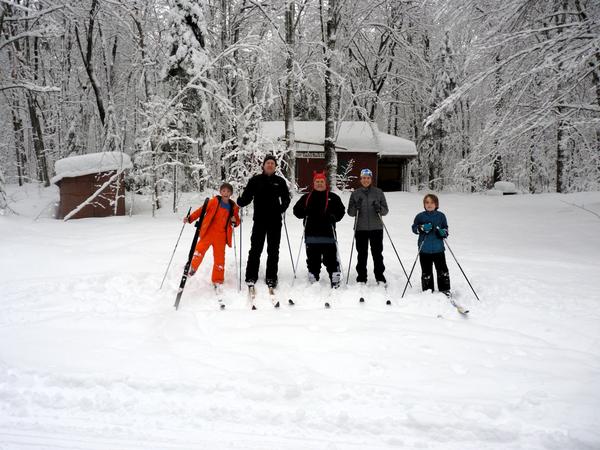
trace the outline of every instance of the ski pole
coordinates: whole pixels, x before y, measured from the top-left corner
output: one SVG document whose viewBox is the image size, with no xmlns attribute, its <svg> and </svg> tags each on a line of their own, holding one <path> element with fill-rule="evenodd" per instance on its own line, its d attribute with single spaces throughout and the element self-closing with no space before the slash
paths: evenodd
<svg viewBox="0 0 600 450">
<path fill-rule="evenodd" d="M 175 253 L 183 231 L 185 227 L 185 222 L 182 226 L 181 230 L 177 239 L 175 247 L 173 251 L 166 270 L 160 286 L 158 290 L 162 289 L 165 280 L 167 275 Z M 186 216 L 188 219 L 191 211 L 191 207 L 190 207 Z"/>
<path fill-rule="evenodd" d="M 394 244 L 387 228 L 382 218 L 381 214 L 377 213 L 383 225 L 385 231 L 389 239 L 395 253 L 398 259 L 404 273 L 407 278 L 407 281 L 410 287 L 413 287 L 411 286 L 409 277 L 403 265 L 399 255 Z"/>
<path fill-rule="evenodd" d="M 176 298 L 174 305 L 175 309 L 178 310 L 181 298 L 185 287 L 195 250 L 200 234 L 200 230 L 202 226 L 203 221 L 206 214 L 207 206 L 209 202 L 209 198 L 207 197 L 204 202 L 201 211 L 199 219 L 195 223 L 196 230 L 192 242 L 188 256 L 187 263 L 186 263 L 177 293 Z"/>
<path fill-rule="evenodd" d="M 425 240 L 425 238 L 420 245 L 416 256 L 410 272 L 408 278 L 407 282 L 404 287 L 401 297 L 402 299 L 404 296 L 407 288 L 409 284 L 409 281 L 411 277 L 415 267 Z"/>
<path fill-rule="evenodd" d="M 235 262 L 236 272 L 236 278 L 238 282 L 238 291 L 241 291 L 241 280 L 239 277 L 239 270 L 237 258 L 236 238 L 235 233 L 235 226 L 232 230 L 232 236 L 234 251 Z"/>
<path fill-rule="evenodd" d="M 243 255 L 242 251 L 243 235 L 242 231 L 243 219 L 243 208 L 241 208 L 240 211 L 240 225 L 239 240 L 240 254 L 239 263 L 238 280 L 239 291 L 241 291 L 242 268 L 242 261 Z"/>
<path fill-rule="evenodd" d="M 296 267 L 294 266 L 294 262 L 288 232 L 286 222 L 285 212 L 282 213 L 282 214 L 285 233 L 289 251 L 290 258 L 294 275 L 294 280 L 296 277 Z"/>
<path fill-rule="evenodd" d="M 343 278 L 343 273 L 342 268 L 341 259 L 339 251 L 339 247 L 338 242 L 337 235 L 334 224 L 332 222 L 331 227 L 332 229 L 335 242 L 336 250 L 336 257 L 340 274 L 340 283 Z"/>
<path fill-rule="evenodd" d="M 360 211 L 358 208 L 357 211 L 353 227 L 353 236 L 351 249 L 348 267 L 346 286 L 347 284 L 348 286 L 351 267 L 354 245 L 356 234 L 356 229 L 358 217 Z"/>
<path fill-rule="evenodd" d="M 457 259 L 452 250 L 446 238 L 444 238 L 444 241 L 448 247 L 449 250 L 462 273 L 478 301 L 481 301 L 475 291 L 468 278 Z"/>
<path fill-rule="evenodd" d="M 297 256 L 295 264 L 297 269 L 299 263 L 300 253 L 301 255 L 302 246 L 304 242 L 305 233 L 305 229 L 306 217 L 303 221 L 303 230 L 301 238 L 301 240 Z M 292 286 L 293 286 L 296 279 L 297 278 L 296 273 L 294 273 L 294 277 L 292 281 Z"/>
</svg>

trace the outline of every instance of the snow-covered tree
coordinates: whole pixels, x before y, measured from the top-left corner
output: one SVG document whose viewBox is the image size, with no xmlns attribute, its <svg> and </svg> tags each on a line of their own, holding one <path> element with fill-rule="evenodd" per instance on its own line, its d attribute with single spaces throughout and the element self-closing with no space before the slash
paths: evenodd
<svg viewBox="0 0 600 450">
<path fill-rule="evenodd" d="M 428 188 L 440 190 L 444 184 L 444 169 L 450 161 L 449 136 L 454 128 L 451 122 L 457 117 L 456 110 L 448 111 L 443 115 L 439 115 L 435 121 L 430 121 L 420 146 L 419 158 L 422 176 L 427 178 Z M 433 80 L 429 103 L 432 111 L 447 98 L 448 98 L 456 86 L 456 69 L 453 58 L 454 54 L 450 42 L 449 33 L 445 33 L 445 37 L 433 61 L 434 65 Z"/>
<path fill-rule="evenodd" d="M 540 0 L 508 0 L 499 10 L 494 2 L 470 3 L 452 2 L 447 7 L 449 21 L 455 20 L 462 26 L 475 27 L 477 32 L 469 48 L 468 75 L 452 95 L 447 98 L 429 118 L 430 124 L 452 109 L 458 100 L 469 98 L 472 106 L 481 113 L 481 131 L 477 133 L 471 164 L 487 170 L 491 177 L 499 168 L 499 160 L 506 176 L 523 177 L 522 167 L 528 167 L 528 178 L 522 185 L 536 189 L 536 177 L 541 174 L 550 177 L 555 191 L 560 192 L 597 186 L 600 180 L 597 162 L 598 130 L 598 49 L 600 45 L 600 5 L 596 2 L 588 2 L 577 0 L 544 1 Z"/>
<path fill-rule="evenodd" d="M 127 185 L 147 194 L 157 209 L 170 196 L 176 209 L 180 191 L 217 187 L 224 178 L 240 187 L 273 145 L 261 141 L 260 120 L 285 120 L 286 139 L 274 149 L 283 156 L 281 166 L 290 182 L 294 171 L 294 120 L 326 120 L 327 163 L 332 177 L 338 169 L 335 156 L 336 126 L 341 120 L 368 120 L 387 132 L 416 141 L 420 157 L 410 170 L 421 186 L 466 190 L 485 189 L 500 178 L 516 182 L 521 190 L 532 192 L 600 189 L 600 55 L 600 3 L 589 0 L 506 0 L 500 8 L 495 0 L 386 0 L 378 3 L 366 0 L 288 0 L 284 2 L 181 0 L 0 1 L 0 99 L 0 126 L 5 177 L 20 183 L 50 181 L 54 161 L 65 156 L 114 149 L 134 156 L 135 170 Z"/>
<path fill-rule="evenodd" d="M 0 169 L 0 215 L 4 215 L 5 212 L 8 206 L 6 190 L 5 189 L 5 181 L 3 172 L 1 168 Z"/>
</svg>

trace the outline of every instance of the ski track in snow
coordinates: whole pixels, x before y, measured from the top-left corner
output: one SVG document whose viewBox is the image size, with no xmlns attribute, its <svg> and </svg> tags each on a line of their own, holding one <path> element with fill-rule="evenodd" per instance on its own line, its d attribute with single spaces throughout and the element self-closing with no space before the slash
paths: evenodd
<svg viewBox="0 0 600 450">
<path fill-rule="evenodd" d="M 187 226 L 162 291 L 158 289 L 178 232 L 180 216 L 164 212 L 154 220 L 145 212 L 132 218 L 88 219 L 65 222 L 44 218 L 32 220 L 55 195 L 55 190 L 29 191 L 12 189 L 11 198 L 20 216 L 0 217 L 0 449 L 377 449 L 400 448 L 453 449 L 600 449 L 600 302 L 597 289 L 600 222 L 590 214 L 560 202 L 562 198 L 600 211 L 599 193 L 501 197 L 449 194 L 441 196 L 441 208 L 450 219 L 450 244 L 483 302 L 477 302 L 448 251 L 447 257 L 457 301 L 472 311 L 462 318 L 442 294 L 419 293 L 419 265 L 404 299 L 400 299 L 405 279 L 387 238 L 384 253 L 389 285 L 388 295 L 372 284 L 364 292 L 367 302 L 361 306 L 353 272 L 349 286 L 330 293 L 324 280 L 318 285 L 307 284 L 303 252 L 295 286 L 284 235 L 280 252 L 280 310 L 272 308 L 265 284 L 257 284 L 257 311 L 250 311 L 246 291 L 237 292 L 233 251 L 228 249 L 224 300 L 228 309 L 220 312 L 209 281 L 212 259 L 210 251 L 197 274 L 189 280 L 178 312 L 172 306 L 193 231 Z M 416 252 L 416 237 L 408 229 L 420 207 L 421 194 L 393 193 L 387 195 L 392 211 L 385 219 L 408 272 Z M 346 217 L 337 229 L 345 281 L 350 248 L 352 221 Z M 295 259 L 301 233 L 301 224 L 288 213 L 287 223 Z M 244 261 L 248 250 L 251 220 L 244 221 Z M 185 197 L 192 204 L 199 204 L 203 195 Z M 326 299 L 333 305 L 329 311 L 322 308 Z M 290 296 L 297 306 L 286 305 Z"/>
</svg>

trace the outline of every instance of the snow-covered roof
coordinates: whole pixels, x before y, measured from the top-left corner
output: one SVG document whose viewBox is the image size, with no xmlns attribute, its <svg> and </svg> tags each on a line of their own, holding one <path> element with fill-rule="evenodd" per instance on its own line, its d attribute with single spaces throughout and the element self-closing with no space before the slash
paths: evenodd
<svg viewBox="0 0 600 450">
<path fill-rule="evenodd" d="M 56 175 L 51 179 L 51 183 L 55 184 L 64 178 L 71 177 L 76 177 L 95 173 L 112 171 L 117 170 L 131 169 L 133 166 L 130 158 L 127 154 L 120 152 L 100 152 L 63 158 L 55 162 L 55 171 Z"/>
<path fill-rule="evenodd" d="M 382 156 L 418 156 L 415 143 L 406 139 L 378 131 L 376 124 L 359 121 L 346 121 L 340 123 L 336 144 L 337 152 L 375 152 Z M 301 143 L 313 145 L 308 151 L 319 151 L 313 146 L 323 147 L 325 121 L 294 121 L 295 140 Z M 263 137 L 269 140 L 283 139 L 285 134 L 284 121 L 263 121 L 261 129 L 261 133 Z"/>
</svg>

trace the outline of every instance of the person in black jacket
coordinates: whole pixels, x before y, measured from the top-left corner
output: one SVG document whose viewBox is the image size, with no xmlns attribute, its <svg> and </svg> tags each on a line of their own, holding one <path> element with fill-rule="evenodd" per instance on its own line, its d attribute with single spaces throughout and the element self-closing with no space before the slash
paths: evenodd
<svg viewBox="0 0 600 450">
<path fill-rule="evenodd" d="M 329 275 L 331 286 L 336 289 L 339 285 L 341 276 L 340 265 L 337 256 L 337 249 L 335 231 L 335 224 L 341 220 L 345 213 L 345 208 L 339 196 L 329 191 L 326 181 L 326 173 L 315 173 L 313 179 L 313 190 L 309 193 L 303 195 L 296 203 L 293 210 L 295 216 L 304 220 L 305 238 L 309 281 L 314 282 L 320 279 L 321 263 L 324 264 Z"/>
<path fill-rule="evenodd" d="M 285 179 L 275 174 L 277 164 L 273 155 L 266 155 L 262 166 L 263 172 L 251 178 L 237 202 L 240 207 L 244 207 L 254 202 L 253 226 L 251 236 L 251 243 L 246 266 L 245 280 L 248 286 L 254 286 L 258 278 L 260 259 L 264 246 L 265 237 L 267 241 L 267 249 L 266 284 L 270 287 L 276 287 L 278 280 L 278 266 L 282 221 L 282 215 L 290 205 L 290 195 Z"/>
</svg>

